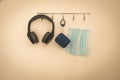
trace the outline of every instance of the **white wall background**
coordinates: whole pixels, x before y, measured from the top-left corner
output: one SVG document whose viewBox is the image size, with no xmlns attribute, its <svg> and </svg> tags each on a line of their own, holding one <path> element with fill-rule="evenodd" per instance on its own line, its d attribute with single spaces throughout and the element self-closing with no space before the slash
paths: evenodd
<svg viewBox="0 0 120 80">
<path fill-rule="evenodd" d="M 120 80 L 120 60 L 119 58 L 120 48 L 120 0 L 1 0 L 0 5 L 0 80 Z M 41 42 L 41 40 L 46 31 L 50 31 L 51 27 L 48 27 L 52 25 L 37 21 L 32 24 L 32 30 L 34 30 L 39 38 L 40 42 L 38 44 L 32 45 L 28 39 L 26 35 L 27 33 L 27 25 L 29 20 L 32 16 L 36 15 L 37 12 L 91 12 L 91 16 L 87 16 L 86 19 L 86 24 L 91 31 L 91 51 L 90 56 L 86 57 L 79 56 L 79 57 L 68 54 L 65 50 L 60 47 L 55 43 L 54 39 L 49 43 L 51 44 L 46 45 Z M 72 16 L 68 15 L 69 16 L 65 16 L 66 22 L 67 20 L 67 24 L 65 27 L 66 32 L 69 27 L 76 26 L 81 27 L 82 23 L 82 16 L 76 16 L 74 23 L 72 20 Z M 59 24 L 61 17 L 59 14 L 58 16 L 54 16 L 55 26 L 56 27 L 55 38 L 61 31 L 62 30 Z"/>
</svg>

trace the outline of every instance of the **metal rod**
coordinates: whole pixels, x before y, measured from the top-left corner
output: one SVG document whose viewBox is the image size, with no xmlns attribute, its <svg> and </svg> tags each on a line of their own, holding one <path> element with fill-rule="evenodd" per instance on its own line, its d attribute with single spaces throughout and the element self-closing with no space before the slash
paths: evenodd
<svg viewBox="0 0 120 80">
<path fill-rule="evenodd" d="M 66 14 L 64 15 L 70 15 L 68 14 L 73 15 L 73 14 L 76 15 L 90 15 L 90 13 L 36 13 L 39 14 L 53 14 L 54 15 L 55 14 L 62 15 Z"/>
</svg>

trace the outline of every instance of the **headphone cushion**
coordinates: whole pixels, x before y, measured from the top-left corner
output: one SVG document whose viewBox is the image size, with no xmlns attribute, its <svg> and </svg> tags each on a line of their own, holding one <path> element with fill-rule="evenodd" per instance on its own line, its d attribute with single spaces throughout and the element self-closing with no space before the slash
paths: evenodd
<svg viewBox="0 0 120 80">
<path fill-rule="evenodd" d="M 30 34 L 31 38 L 32 41 L 31 41 L 34 45 L 34 43 L 38 43 L 39 41 L 37 35 L 36 36 L 35 32 L 31 32 Z"/>
<path fill-rule="evenodd" d="M 52 38 L 51 37 L 51 33 L 49 32 L 47 32 L 44 36 L 42 40 L 42 42 L 48 44 L 48 43 Z"/>
</svg>

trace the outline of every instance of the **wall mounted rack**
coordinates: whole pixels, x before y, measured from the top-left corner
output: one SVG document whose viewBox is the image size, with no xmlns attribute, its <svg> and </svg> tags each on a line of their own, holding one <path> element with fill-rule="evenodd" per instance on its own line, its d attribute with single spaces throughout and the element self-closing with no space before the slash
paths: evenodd
<svg viewBox="0 0 120 80">
<path fill-rule="evenodd" d="M 41 12 L 43 13 L 36 13 L 39 14 L 46 14 L 59 15 L 90 15 L 90 13 L 45 13 Z"/>
<path fill-rule="evenodd" d="M 64 19 L 64 15 L 73 15 L 73 21 L 75 19 L 75 15 L 83 15 L 83 19 L 85 22 L 86 16 L 87 15 L 91 15 L 91 13 L 87 12 L 89 13 L 47 13 L 43 12 L 39 13 L 40 12 L 36 13 L 39 15 L 40 14 L 46 14 L 50 15 L 48 14 L 52 15 L 52 20 L 53 18 L 53 16 L 56 15 L 62 15 L 63 20 Z"/>
</svg>

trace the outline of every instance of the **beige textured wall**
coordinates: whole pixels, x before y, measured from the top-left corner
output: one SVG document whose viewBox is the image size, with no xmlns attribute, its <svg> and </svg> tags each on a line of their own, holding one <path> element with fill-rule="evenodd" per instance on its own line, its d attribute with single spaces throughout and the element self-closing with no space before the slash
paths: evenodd
<svg viewBox="0 0 120 80">
<path fill-rule="evenodd" d="M 0 80 L 120 80 L 120 45 L 120 0 L 1 0 L 0 5 Z M 82 56 L 79 57 L 70 55 L 63 49 L 57 45 L 53 39 L 50 44 L 46 45 L 41 42 L 43 35 L 46 31 L 50 31 L 51 27 L 49 27 L 50 25 L 37 21 L 32 24 L 33 25 L 32 29 L 36 32 L 39 37 L 40 42 L 38 44 L 32 45 L 28 39 L 26 35 L 27 31 L 27 25 L 29 20 L 32 16 L 36 15 L 37 12 L 91 12 L 91 16 L 87 16 L 86 19 L 86 24 L 91 31 L 91 51 L 90 56 L 86 57 L 82 57 Z M 66 32 L 69 27 L 71 27 L 76 26 L 81 27 L 82 22 L 82 16 L 76 16 L 74 23 L 72 20 L 72 16 L 68 15 L 69 16 L 65 16 L 67 23 L 65 27 Z M 56 16 L 55 15 L 54 18 L 56 30 L 54 39 L 60 32 L 62 30 L 59 24 L 61 17 L 60 15 Z"/>
</svg>

